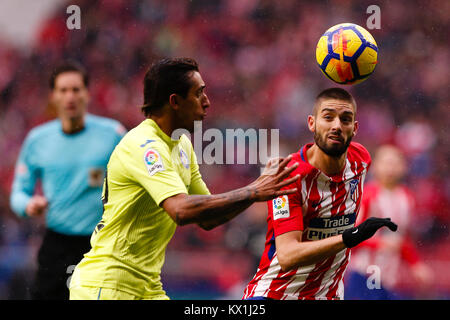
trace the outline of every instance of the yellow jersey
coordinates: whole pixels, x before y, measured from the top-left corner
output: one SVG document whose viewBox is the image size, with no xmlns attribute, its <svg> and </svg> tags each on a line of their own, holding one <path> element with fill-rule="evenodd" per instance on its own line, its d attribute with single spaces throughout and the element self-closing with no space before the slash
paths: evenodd
<svg viewBox="0 0 450 320">
<path fill-rule="evenodd" d="M 164 209 L 159 206 L 163 200 L 180 193 L 193 194 L 211 194 L 202 179 L 194 150 L 189 139 L 184 134 L 177 140 L 173 140 L 163 132 L 153 120 L 147 119 L 126 134 L 114 150 L 108 163 L 102 198 L 104 206 L 102 219 L 95 229 L 91 237 L 91 249 L 76 267 L 71 280 L 71 287 L 78 286 L 103 287 L 123 291 L 147 299 L 168 299 L 161 282 L 160 274 L 164 261 L 166 248 L 176 229 L 176 225 Z"/>
</svg>

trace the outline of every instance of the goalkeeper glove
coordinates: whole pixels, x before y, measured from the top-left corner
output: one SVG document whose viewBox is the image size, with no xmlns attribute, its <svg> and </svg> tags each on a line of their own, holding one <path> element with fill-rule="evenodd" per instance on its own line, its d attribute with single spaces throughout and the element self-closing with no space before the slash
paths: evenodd
<svg viewBox="0 0 450 320">
<path fill-rule="evenodd" d="M 384 226 L 388 227 L 392 231 L 396 231 L 398 227 L 395 223 L 392 222 L 390 218 L 376 218 L 372 217 L 363 222 L 359 226 L 348 229 L 344 231 L 342 235 L 343 241 L 346 247 L 351 248 L 357 245 L 373 236 L 377 230 Z"/>
</svg>

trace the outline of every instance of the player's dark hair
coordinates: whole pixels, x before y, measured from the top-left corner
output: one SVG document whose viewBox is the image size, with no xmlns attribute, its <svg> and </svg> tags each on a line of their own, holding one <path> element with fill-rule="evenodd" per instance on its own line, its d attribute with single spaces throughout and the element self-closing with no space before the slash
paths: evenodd
<svg viewBox="0 0 450 320">
<path fill-rule="evenodd" d="M 320 100 L 327 99 L 333 99 L 340 100 L 348 102 L 352 104 L 354 108 L 355 113 L 356 111 L 356 102 L 352 95 L 346 90 L 338 87 L 332 87 L 334 88 L 329 88 L 324 90 L 318 94 L 315 100 L 315 103 L 313 113 L 315 115 L 317 111 L 318 105 Z"/>
<path fill-rule="evenodd" d="M 147 117 L 155 110 L 162 108 L 169 100 L 170 94 L 177 94 L 185 98 L 192 84 L 190 80 L 192 70 L 193 71 L 199 71 L 198 65 L 196 61 L 190 58 L 165 58 L 154 63 L 149 69 L 145 75 L 144 80 L 144 103 L 142 107 L 143 114 Z"/>
<path fill-rule="evenodd" d="M 89 83 L 89 76 L 85 68 L 80 64 L 74 61 L 67 61 L 55 67 L 52 71 L 49 80 L 49 85 L 52 90 L 55 88 L 55 82 L 57 77 L 61 74 L 67 72 L 77 72 L 81 74 L 85 87 L 88 87 Z"/>
</svg>

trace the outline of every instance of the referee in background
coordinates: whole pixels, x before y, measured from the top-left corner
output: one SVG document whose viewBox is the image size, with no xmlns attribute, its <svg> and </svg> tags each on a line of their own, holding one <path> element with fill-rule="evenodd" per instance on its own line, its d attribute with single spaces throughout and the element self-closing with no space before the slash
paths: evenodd
<svg viewBox="0 0 450 320">
<path fill-rule="evenodd" d="M 90 99 L 88 89 L 89 78 L 83 67 L 73 62 L 67 62 L 54 69 L 50 77 L 50 100 L 56 109 L 58 117 L 54 120 L 35 127 L 28 134 L 22 146 L 16 165 L 10 200 L 11 207 L 16 214 L 22 218 L 45 216 L 46 229 L 38 255 L 38 268 L 31 294 L 31 299 L 46 300 L 69 299 L 67 281 L 72 266 L 76 265 L 90 248 L 90 236 L 102 215 L 101 191 L 107 163 L 112 152 L 125 133 L 125 128 L 117 121 L 87 113 L 87 107 Z M 35 188 L 37 181 L 41 182 L 43 194 L 37 194 Z"/>
</svg>

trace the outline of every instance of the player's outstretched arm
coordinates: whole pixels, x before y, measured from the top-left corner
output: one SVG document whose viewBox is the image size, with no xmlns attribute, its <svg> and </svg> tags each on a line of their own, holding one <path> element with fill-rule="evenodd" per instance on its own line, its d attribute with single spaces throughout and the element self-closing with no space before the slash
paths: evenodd
<svg viewBox="0 0 450 320">
<path fill-rule="evenodd" d="M 297 188 L 285 190 L 280 189 L 295 182 L 299 177 L 298 175 L 288 178 L 298 165 L 296 164 L 290 167 L 286 167 L 291 160 L 291 156 L 285 158 L 279 158 L 271 160 L 267 165 L 264 172 L 253 182 L 245 187 L 221 194 L 213 195 L 196 195 L 178 194 L 164 200 L 161 205 L 165 210 L 178 225 L 184 225 L 192 223 L 197 223 L 203 228 L 209 230 L 232 219 L 255 202 L 266 201 L 282 195 L 295 193 Z"/>
<path fill-rule="evenodd" d="M 278 261 L 284 273 L 285 272 L 298 267 L 317 263 L 336 254 L 344 249 L 353 247 L 373 236 L 377 230 L 384 226 L 388 227 L 392 231 L 397 231 L 397 225 L 388 218 L 384 219 L 380 218 L 369 218 L 358 226 L 350 229 L 345 230 L 343 234 L 334 236 L 316 241 L 302 242 L 302 231 L 293 231 L 282 234 L 275 238 Z"/>
</svg>

